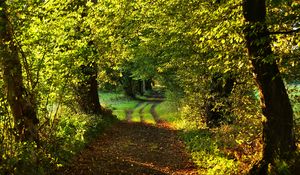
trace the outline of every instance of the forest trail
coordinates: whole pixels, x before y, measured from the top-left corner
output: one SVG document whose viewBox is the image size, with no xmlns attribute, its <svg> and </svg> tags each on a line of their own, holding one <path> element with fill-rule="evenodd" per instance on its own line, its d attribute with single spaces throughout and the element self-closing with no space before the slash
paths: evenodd
<svg viewBox="0 0 300 175">
<path fill-rule="evenodd" d="M 172 129 L 168 123 L 164 122 L 160 122 L 155 125 L 142 122 L 132 122 L 124 121 L 116 124 L 102 134 L 88 146 L 73 160 L 73 164 L 66 168 L 62 174 L 67 175 L 148 175 L 192 175 L 197 174 L 195 166 L 190 160 L 189 154 L 186 151 L 182 141 L 178 138 L 176 130 Z"/>
</svg>

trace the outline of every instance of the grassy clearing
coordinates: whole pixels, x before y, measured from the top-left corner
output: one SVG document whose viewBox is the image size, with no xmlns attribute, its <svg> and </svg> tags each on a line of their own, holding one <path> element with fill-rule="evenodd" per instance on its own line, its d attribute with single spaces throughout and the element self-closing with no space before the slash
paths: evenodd
<svg viewBox="0 0 300 175">
<path fill-rule="evenodd" d="M 142 104 L 137 108 L 135 110 L 132 115 L 132 121 L 137 122 L 141 122 L 141 116 L 140 111 L 143 107 L 142 118 L 143 116 L 143 121 L 147 123 L 151 123 L 154 124 L 155 122 L 155 121 L 152 116 L 150 112 L 150 110 L 151 104 L 149 104 L 145 102 Z"/>
<path fill-rule="evenodd" d="M 127 97 L 123 94 L 119 92 L 100 92 L 100 96 L 101 104 L 102 105 L 108 108 L 113 110 L 113 114 L 117 116 L 119 120 L 124 120 L 126 117 L 125 111 L 128 110 L 135 108 L 135 107 L 139 102 L 135 100 L 133 100 Z"/>
<path fill-rule="evenodd" d="M 113 110 L 113 114 L 117 115 L 118 119 L 123 120 L 127 117 L 126 116 L 125 111 L 134 109 L 134 112 L 132 114 L 132 121 L 136 122 L 140 122 L 141 120 L 140 111 L 143 107 L 143 118 L 145 122 L 150 123 L 155 123 L 155 122 L 150 112 L 150 110 L 152 105 L 151 98 L 149 103 L 147 102 L 139 101 L 128 98 L 123 94 L 119 92 L 100 92 L 101 102 L 102 105 Z M 172 102 L 168 101 L 165 101 L 157 105 L 155 109 L 161 118 L 163 120 L 167 121 L 172 122 L 176 120 L 178 116 L 178 113 Z M 139 103 L 143 103 L 140 106 L 136 107 Z M 143 98 L 144 101 L 147 98 Z"/>
</svg>

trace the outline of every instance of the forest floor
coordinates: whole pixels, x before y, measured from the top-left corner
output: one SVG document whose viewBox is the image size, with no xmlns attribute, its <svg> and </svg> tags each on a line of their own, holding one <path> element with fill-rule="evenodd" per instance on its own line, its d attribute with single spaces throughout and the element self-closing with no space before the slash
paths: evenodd
<svg viewBox="0 0 300 175">
<path fill-rule="evenodd" d="M 185 148 L 183 142 L 179 139 L 177 131 L 167 122 L 160 120 L 159 116 L 155 109 L 159 102 L 141 102 L 134 107 L 133 109 L 125 111 L 126 115 L 126 120 L 118 123 L 108 129 L 90 144 L 79 154 L 73 159 L 72 163 L 59 174 L 70 175 L 136 175 L 189 175 L 197 174 L 197 170 Z M 155 124 L 151 124 L 143 122 L 143 107 L 138 110 L 141 118 L 140 122 L 132 122 L 131 119 L 132 118 L 131 114 L 142 105 L 151 105 L 150 113 L 155 121 Z"/>
</svg>

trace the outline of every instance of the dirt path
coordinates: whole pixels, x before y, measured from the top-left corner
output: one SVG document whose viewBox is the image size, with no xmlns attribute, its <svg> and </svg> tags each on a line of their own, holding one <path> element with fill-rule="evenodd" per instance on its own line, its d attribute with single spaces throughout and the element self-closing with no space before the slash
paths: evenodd
<svg viewBox="0 0 300 175">
<path fill-rule="evenodd" d="M 186 175 L 197 174 L 194 165 L 190 162 L 188 154 L 185 151 L 183 144 L 177 136 L 176 131 L 170 128 L 167 123 L 161 123 L 157 125 L 152 125 L 143 123 L 127 122 L 121 122 L 109 129 L 84 150 L 73 160 L 73 164 L 68 167 L 62 174 L 67 175 Z"/>
</svg>

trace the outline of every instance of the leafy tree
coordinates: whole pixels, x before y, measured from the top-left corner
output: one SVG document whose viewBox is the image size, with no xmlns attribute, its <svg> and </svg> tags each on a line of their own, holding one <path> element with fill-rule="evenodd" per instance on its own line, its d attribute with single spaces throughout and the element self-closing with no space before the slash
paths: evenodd
<svg viewBox="0 0 300 175">
<path fill-rule="evenodd" d="M 208 113 L 216 113 L 220 119 L 221 106 L 226 109 L 232 105 L 224 107 L 227 98 L 232 98 L 238 110 L 251 109 L 247 112 L 253 111 L 253 115 L 258 116 L 255 99 L 253 97 L 254 85 L 250 76 L 253 68 L 256 82 L 260 91 L 264 117 L 263 132 L 264 148 L 263 153 L 264 171 L 269 163 L 274 165 L 274 159 L 288 157 L 295 148 L 295 143 L 293 129 L 293 113 L 285 87 L 277 64 L 283 65 L 284 72 L 290 70 L 287 61 L 296 66 L 295 58 L 288 54 L 292 38 L 297 42 L 297 37 L 277 37 L 277 41 L 271 43 L 272 39 L 269 35 L 280 34 L 287 34 L 293 32 L 269 32 L 269 28 L 277 30 L 281 27 L 290 26 L 297 23 L 293 18 L 296 13 L 296 3 L 287 2 L 281 3 L 272 2 L 269 6 L 269 12 L 278 16 L 267 18 L 265 2 L 261 1 L 243 1 L 242 6 L 240 1 L 218 1 L 217 5 L 209 1 L 164 1 L 153 3 L 151 14 L 144 22 L 149 33 L 141 33 L 138 40 L 135 57 L 137 64 L 152 61 L 147 68 L 156 65 L 154 69 L 161 77 L 165 71 L 165 79 L 171 79 L 174 75 L 173 83 L 182 88 L 188 100 L 186 103 L 197 109 L 192 111 L 203 111 L 206 101 L 222 94 L 229 89 L 234 90 L 235 95 L 231 97 L 226 94 L 222 100 L 211 101 L 216 105 L 209 105 Z M 234 85 L 227 89 L 231 83 L 226 83 L 227 75 L 232 73 L 236 76 Z M 244 40 L 247 44 L 247 48 L 250 56 L 251 66 L 243 47 Z M 135 72 L 145 73 L 145 66 L 135 66 Z M 220 88 L 213 88 L 209 86 L 211 80 L 217 80 L 212 83 Z M 223 78 L 213 78 L 216 74 Z M 159 20 L 152 21 L 151 17 Z M 274 56 L 272 49 L 277 52 Z M 241 37 L 245 33 L 245 40 Z M 194 116 L 204 115 L 198 113 Z M 235 114 L 240 113 L 236 109 Z M 282 122 L 287 124 L 281 126 Z"/>
<path fill-rule="evenodd" d="M 9 18 L 9 7 L 6 1 L 2 0 L 0 3 L 1 15 L 0 13 L 1 28 L 0 32 L 1 44 L 1 63 L 3 74 L 4 83 L 6 90 L 6 97 L 11 109 L 12 114 L 14 118 L 15 128 L 17 131 L 17 140 L 23 141 L 27 140 L 34 141 L 38 141 L 37 129 L 37 125 L 39 121 L 37 117 L 37 110 L 35 94 L 32 94 L 32 92 L 25 88 L 24 81 L 22 73 L 22 68 L 20 55 L 20 49 L 17 42 L 14 36 L 14 29 L 12 23 Z M 26 58 L 22 58 L 26 60 Z"/>
<path fill-rule="evenodd" d="M 259 168 L 255 167 L 253 170 L 254 174 L 268 174 L 268 164 L 275 165 L 275 160 L 278 159 L 288 160 L 288 159 L 296 149 L 295 143 L 295 139 L 293 131 L 293 112 L 285 86 L 281 77 L 280 72 L 271 48 L 271 40 L 267 24 L 266 23 L 266 1 L 255 1 L 243 0 L 243 10 L 247 25 L 244 31 L 247 44 L 248 53 L 252 64 L 255 78 L 257 84 L 260 92 L 260 97 L 262 112 L 264 116 L 263 127 L 263 138 L 264 144 L 262 161 Z"/>
</svg>

